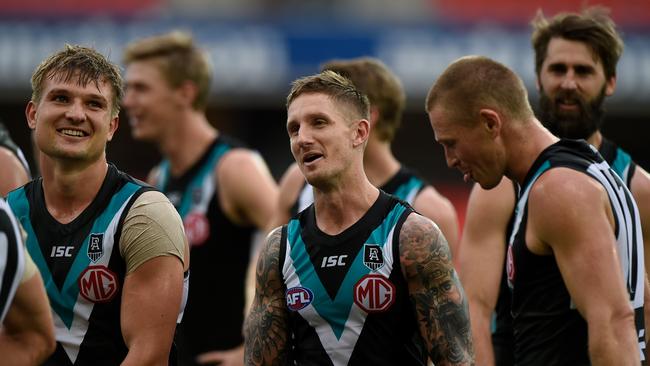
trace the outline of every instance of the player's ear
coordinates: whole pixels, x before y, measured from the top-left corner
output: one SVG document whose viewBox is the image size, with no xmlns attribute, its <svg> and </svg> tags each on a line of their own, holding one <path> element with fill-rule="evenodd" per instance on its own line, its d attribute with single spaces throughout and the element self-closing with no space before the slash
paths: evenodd
<svg viewBox="0 0 650 366">
<path fill-rule="evenodd" d="M 498 112 L 493 109 L 488 108 L 484 108 L 479 111 L 480 121 L 481 125 L 488 134 L 493 138 L 497 137 L 500 133 L 502 126 L 502 120 L 501 116 Z"/>
<path fill-rule="evenodd" d="M 28 126 L 30 129 L 34 130 L 36 126 L 36 121 L 37 107 L 35 103 L 35 102 L 30 100 L 27 105 L 25 111 L 26 118 Z"/>
<path fill-rule="evenodd" d="M 117 129 L 119 125 L 119 115 L 114 116 L 116 117 L 111 118 L 109 126 L 108 137 L 107 135 L 107 140 L 110 141 L 112 140 L 113 136 Z"/>
<path fill-rule="evenodd" d="M 355 122 L 354 131 L 353 146 L 356 147 L 360 145 L 365 143 L 368 139 L 370 134 L 370 122 L 365 119 L 360 119 Z"/>
</svg>

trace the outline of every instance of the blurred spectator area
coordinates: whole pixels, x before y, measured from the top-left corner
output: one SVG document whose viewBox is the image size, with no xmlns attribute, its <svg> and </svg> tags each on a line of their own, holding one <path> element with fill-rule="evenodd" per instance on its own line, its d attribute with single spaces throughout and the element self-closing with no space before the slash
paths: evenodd
<svg viewBox="0 0 650 366">
<path fill-rule="evenodd" d="M 561 11 L 578 11 L 588 5 L 606 5 L 623 33 L 626 47 L 618 67 L 617 91 L 606 103 L 607 111 L 604 133 L 627 150 L 641 166 L 650 169 L 650 147 L 646 142 L 650 129 L 650 0 L 342 0 L 0 0 L 0 117 L 32 160 L 29 133 L 24 120 L 24 107 L 30 95 L 29 78 L 36 65 L 47 55 L 68 43 L 92 46 L 120 64 L 124 45 L 135 39 L 176 29 L 188 30 L 210 55 L 215 71 L 208 117 L 221 130 L 244 141 L 263 155 L 277 179 L 292 161 L 285 129 L 286 118 L 284 99 L 292 79 L 319 71 L 320 64 L 328 59 L 373 56 L 383 60 L 402 80 L 408 96 L 408 105 L 403 124 L 393 145 L 396 156 L 452 198 L 462 216 L 469 185 L 462 182 L 460 174 L 446 167 L 442 149 L 436 144 L 423 107 L 424 98 L 433 81 L 452 60 L 468 54 L 482 54 L 502 62 L 515 70 L 528 86 L 532 105 L 537 106 L 538 94 L 535 85 L 529 23 L 539 9 L 549 16 Z M 121 126 L 108 149 L 108 158 L 133 176 L 143 178 L 159 158 L 155 146 L 131 140 L 127 114 L 121 113 Z"/>
<path fill-rule="evenodd" d="M 0 0 L 0 13 L 3 17 L 12 16 L 28 17 L 39 16 L 52 17 L 56 16 L 101 15 L 129 15 L 137 13 L 145 13 L 158 12 L 166 7 L 166 1 L 162 0 Z"/>
<path fill-rule="evenodd" d="M 611 10 L 611 15 L 617 24 L 626 27 L 650 27 L 650 0 L 599 0 L 595 1 L 575 0 L 493 0 L 489 1 L 479 0 L 431 0 L 431 6 L 436 9 L 439 20 L 464 23 L 474 23 L 482 21 L 486 21 L 504 24 L 527 24 L 539 8 L 547 15 L 551 15 L 566 11 L 579 11 L 586 6 L 595 5 L 605 6 Z"/>
<path fill-rule="evenodd" d="M 128 16 L 146 14 L 191 16 L 211 16 L 219 18 L 255 17 L 332 16 L 338 18 L 369 20 L 410 21 L 428 19 L 444 22 L 465 23 L 490 22 L 514 25 L 526 24 L 539 8 L 548 15 L 563 11 L 577 11 L 586 6 L 593 5 L 602 5 L 611 9 L 612 16 L 617 23 L 629 27 L 648 27 L 650 23 L 650 0 L 598 0 L 594 1 L 576 0 L 436 0 L 242 0 L 44 0 L 0 0 L 0 16 L 40 16 L 109 15 Z"/>
</svg>

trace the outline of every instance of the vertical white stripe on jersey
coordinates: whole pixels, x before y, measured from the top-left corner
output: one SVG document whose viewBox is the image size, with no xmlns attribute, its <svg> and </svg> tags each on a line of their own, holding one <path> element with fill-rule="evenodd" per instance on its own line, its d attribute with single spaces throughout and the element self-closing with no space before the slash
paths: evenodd
<svg viewBox="0 0 650 366">
<path fill-rule="evenodd" d="M 13 300 L 16 292 L 22 280 L 25 265 L 24 250 L 21 233 L 18 226 L 17 222 L 8 205 L 4 199 L 0 199 L 0 210 L 4 211 L 9 219 L 13 234 L 15 241 L 10 240 L 6 233 L 0 231 L 0 289 L 9 286 L 9 290 L 4 310 L 0 316 L 0 327 Z M 16 270 L 14 276 L 10 279 L 11 283 L 3 283 L 8 258 L 9 246 L 11 245 L 16 246 Z"/>
<path fill-rule="evenodd" d="M 301 191 L 299 196 L 298 203 L 298 208 L 297 212 L 301 212 L 302 211 L 314 202 L 314 197 L 313 188 L 309 183 L 305 183 L 305 185 Z"/>
<path fill-rule="evenodd" d="M 618 223 L 619 229 L 617 236 L 617 249 L 621 267 L 627 287 L 634 291 L 631 301 L 634 309 L 644 306 L 644 281 L 645 277 L 644 258 L 644 251 L 640 220 L 638 209 L 633 199 L 628 203 L 627 197 L 632 197 L 631 193 L 625 185 L 609 167 L 606 162 L 589 165 L 588 172 L 603 185 L 607 191 L 615 217 Z M 632 273 L 631 268 L 636 268 L 636 272 Z M 631 287 L 636 279 L 635 287 Z"/>
</svg>

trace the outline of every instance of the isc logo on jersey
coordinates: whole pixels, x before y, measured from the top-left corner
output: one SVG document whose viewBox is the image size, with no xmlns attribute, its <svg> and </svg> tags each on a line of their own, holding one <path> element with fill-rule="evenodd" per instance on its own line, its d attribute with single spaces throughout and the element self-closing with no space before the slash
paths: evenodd
<svg viewBox="0 0 650 366">
<path fill-rule="evenodd" d="M 312 302 L 314 297 L 313 293 L 310 289 L 303 287 L 294 287 L 286 290 L 286 295 L 287 305 L 290 310 L 295 311 L 301 310 L 307 306 Z"/>
<path fill-rule="evenodd" d="M 118 291 L 119 285 L 116 274 L 103 265 L 98 265 L 96 266 L 90 266 L 85 269 L 79 277 L 78 282 L 79 289 L 82 297 L 91 302 L 96 303 L 101 303 L 110 301 Z"/>
<path fill-rule="evenodd" d="M 381 275 L 375 274 L 368 274 L 360 279 L 354 286 L 354 301 L 357 306 L 368 313 L 387 311 L 395 301 L 395 287 L 388 279 Z"/>
</svg>

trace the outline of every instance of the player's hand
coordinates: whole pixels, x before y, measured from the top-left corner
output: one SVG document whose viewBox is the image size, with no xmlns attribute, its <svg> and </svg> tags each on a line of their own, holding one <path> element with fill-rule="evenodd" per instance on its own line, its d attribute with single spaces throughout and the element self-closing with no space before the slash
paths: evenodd
<svg viewBox="0 0 650 366">
<path fill-rule="evenodd" d="M 212 351 L 201 354 L 197 356 L 197 363 L 207 365 L 232 366 L 244 366 L 244 346 L 243 344 L 233 349 L 221 351 Z"/>
</svg>

